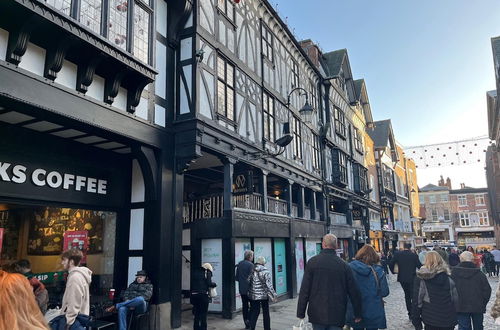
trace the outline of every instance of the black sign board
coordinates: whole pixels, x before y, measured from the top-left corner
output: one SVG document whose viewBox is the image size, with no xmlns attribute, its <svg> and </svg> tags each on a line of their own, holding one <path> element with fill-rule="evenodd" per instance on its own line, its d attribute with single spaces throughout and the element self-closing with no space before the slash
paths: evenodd
<svg viewBox="0 0 500 330">
<path fill-rule="evenodd" d="M 234 175 L 233 184 L 233 193 L 236 195 L 253 193 L 253 171 L 249 170 L 249 171 L 238 173 Z"/>
</svg>

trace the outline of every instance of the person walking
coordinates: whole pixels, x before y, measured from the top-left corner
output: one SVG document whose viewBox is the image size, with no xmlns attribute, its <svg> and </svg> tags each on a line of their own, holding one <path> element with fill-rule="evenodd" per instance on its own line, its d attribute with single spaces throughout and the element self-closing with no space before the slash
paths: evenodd
<svg viewBox="0 0 500 330">
<path fill-rule="evenodd" d="M 483 262 L 485 269 L 485 270 L 489 277 L 491 277 L 495 275 L 496 271 L 496 266 L 494 256 L 492 253 L 487 250 L 484 250 L 483 255 Z"/>
<path fill-rule="evenodd" d="M 448 264 L 449 260 L 449 257 L 447 253 L 444 249 L 437 245 L 435 246 L 434 247 L 434 251 L 436 252 L 442 257 L 446 264 Z"/>
<path fill-rule="evenodd" d="M 407 310 L 408 316 L 411 320 L 412 301 L 413 285 L 416 272 L 421 266 L 418 256 L 410 251 L 411 247 L 411 243 L 404 243 L 404 250 L 395 254 L 390 264 L 390 269 L 394 274 L 394 268 L 396 264 L 398 267 L 398 275 L 397 280 L 400 284 L 404 292 L 405 298 L 405 302 Z"/>
<path fill-rule="evenodd" d="M 355 280 L 351 268 L 342 260 L 336 255 L 337 239 L 335 235 L 328 234 L 323 237 L 322 244 L 322 249 L 320 253 L 309 260 L 306 265 L 298 300 L 297 309 L 297 316 L 300 320 L 305 318 L 305 312 L 307 307 L 308 317 L 313 326 L 313 330 L 341 330 L 345 324 L 346 318 L 347 301 L 349 299 L 352 305 L 354 317 L 354 323 L 359 323 L 362 318 L 361 294 Z"/>
<path fill-rule="evenodd" d="M 12 271 L 18 273 L 23 274 L 27 278 L 31 285 L 33 289 L 33 293 L 43 315 L 47 310 L 49 299 L 48 291 L 43 283 L 35 277 L 31 270 L 31 265 L 28 259 L 22 259 L 12 264 Z"/>
<path fill-rule="evenodd" d="M 452 249 L 451 252 L 448 257 L 448 263 L 450 267 L 454 267 L 458 265 L 460 263 L 460 259 L 458 254 L 456 250 L 454 249 Z"/>
<path fill-rule="evenodd" d="M 252 250 L 246 250 L 244 253 L 244 259 L 237 264 L 236 271 L 236 279 L 238 282 L 239 287 L 239 291 L 242 303 L 242 311 L 245 329 L 250 329 L 250 320 L 249 313 L 250 301 L 248 297 L 249 282 L 249 278 L 254 268 L 253 262 L 254 254 Z"/>
<path fill-rule="evenodd" d="M 418 255 L 420 263 L 423 264 L 425 263 L 425 255 L 426 255 L 428 251 L 427 247 L 423 246 L 421 249 L 421 250 Z"/>
<path fill-rule="evenodd" d="M 389 268 L 388 264 L 389 262 L 386 254 L 382 252 L 380 258 L 380 263 L 383 268 L 386 275 L 386 278 L 388 278 L 389 274 Z"/>
<path fill-rule="evenodd" d="M 499 276 L 500 268 L 500 251 L 496 246 L 491 252 L 491 253 L 494 257 L 495 263 L 495 276 L 497 277 Z"/>
<path fill-rule="evenodd" d="M 449 275 L 450 274 L 449 267 L 440 255 L 435 251 L 429 251 L 426 256 L 425 264 L 416 272 L 416 276 L 413 287 L 412 314 L 412 322 L 416 330 L 423 330 L 422 323 L 425 325 L 425 330 L 453 330 L 457 322 L 457 315 L 456 310 L 458 306 L 458 294 L 453 281 Z"/>
<path fill-rule="evenodd" d="M 209 263 L 205 263 L 200 267 L 194 269 L 192 274 L 191 289 L 191 296 L 190 300 L 193 307 L 194 322 L 193 327 L 194 330 L 207 330 L 207 316 L 209 304 L 212 298 L 209 295 L 209 289 L 217 287 L 217 283 L 212 282 L 213 266 Z"/>
<path fill-rule="evenodd" d="M 0 269 L 0 329 L 19 330 L 48 330 L 49 328 L 42 314 L 33 294 L 33 290 L 28 280 L 22 274 L 14 273 L 9 273 Z"/>
<path fill-rule="evenodd" d="M 254 330 L 259 316 L 261 307 L 262 307 L 264 330 L 270 330 L 271 328 L 270 324 L 269 303 L 270 298 L 274 303 L 277 299 L 277 295 L 273 287 L 271 275 L 267 268 L 265 266 L 266 260 L 263 256 L 259 256 L 256 260 L 255 266 L 250 276 L 249 282 L 248 297 L 250 301 L 250 329 Z"/>
<path fill-rule="evenodd" d="M 63 252 L 61 256 L 61 264 L 68 273 L 65 291 L 63 297 L 61 311 L 62 315 L 53 319 L 50 323 L 51 329 L 62 329 L 81 330 L 85 329 L 90 319 L 90 297 L 89 288 L 91 281 L 92 271 L 86 267 L 80 266 L 83 255 L 82 251 L 76 248 L 72 248 Z"/>
<path fill-rule="evenodd" d="M 354 260 L 349 265 L 353 272 L 354 277 L 360 291 L 361 295 L 363 309 L 362 310 L 362 319 L 359 323 L 354 322 L 354 318 L 352 304 L 348 303 L 347 315 L 347 319 L 346 323 L 354 329 L 363 329 L 370 330 L 383 329 L 387 328 L 385 311 L 383 298 L 389 295 L 389 289 L 386 276 L 382 266 L 378 264 L 380 260 L 378 255 L 371 245 L 364 245 L 357 253 Z"/>
<path fill-rule="evenodd" d="M 145 270 L 141 270 L 136 273 L 135 281 L 130 284 L 128 288 L 121 293 L 122 302 L 119 303 L 106 309 L 107 312 L 111 312 L 118 311 L 118 320 L 119 330 L 127 330 L 127 313 L 133 308 L 133 313 L 142 314 L 146 312 L 149 301 L 153 294 L 153 286 L 147 277 L 147 273 Z"/>
<path fill-rule="evenodd" d="M 473 261 L 474 257 L 472 253 L 468 252 L 463 252 L 460 256 L 461 263 L 452 269 L 452 273 L 451 277 L 455 283 L 459 299 L 459 303 L 457 311 L 458 315 L 458 330 L 467 330 L 471 329 L 478 330 L 483 330 L 483 315 L 486 311 L 486 306 L 490 298 L 491 292 L 491 288 L 487 278 L 475 265 Z"/>
</svg>

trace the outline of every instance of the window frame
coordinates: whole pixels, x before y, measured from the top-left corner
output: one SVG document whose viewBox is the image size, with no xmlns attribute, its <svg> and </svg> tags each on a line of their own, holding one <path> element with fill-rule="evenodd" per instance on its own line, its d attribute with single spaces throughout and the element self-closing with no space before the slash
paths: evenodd
<svg viewBox="0 0 500 330">
<path fill-rule="evenodd" d="M 482 206 L 486 205 L 486 199 L 484 194 L 476 194 L 475 197 L 475 205 Z M 478 198 L 481 199 L 482 199 L 482 203 L 478 203 Z"/>
<path fill-rule="evenodd" d="M 469 227 L 471 226 L 470 221 L 470 217 L 469 213 L 461 212 L 460 211 L 459 216 L 460 226 L 463 227 Z"/>
<path fill-rule="evenodd" d="M 433 222 L 434 221 L 438 221 L 439 219 L 438 210 L 436 209 L 431 209 L 431 214 Z"/>
<path fill-rule="evenodd" d="M 275 108 L 276 110 L 275 103 L 276 101 L 272 95 L 268 92 L 264 90 L 263 93 L 263 101 L 262 105 L 263 117 L 263 136 L 265 140 L 274 143 L 276 139 L 276 123 L 275 119 L 276 115 Z M 268 106 L 272 103 L 272 109 Z M 270 135 L 272 130 L 272 136 Z M 266 127 L 267 129 L 267 135 L 266 132 Z"/>
<path fill-rule="evenodd" d="M 360 154 L 364 154 L 364 150 L 362 141 L 362 137 L 361 133 L 359 129 L 355 127 L 353 127 L 353 136 L 355 148 Z"/>
<path fill-rule="evenodd" d="M 441 194 L 440 197 L 440 201 L 443 202 L 449 202 L 449 196 L 446 194 Z"/>
<path fill-rule="evenodd" d="M 237 116 L 236 111 L 236 107 L 235 74 L 236 66 L 225 57 L 218 53 L 217 56 L 216 66 L 217 83 L 216 87 L 217 95 L 217 100 L 216 113 L 218 118 L 235 124 Z M 225 106 L 224 113 L 220 112 L 219 102 L 220 102 L 219 88 L 219 84 L 224 84 L 224 102 Z M 228 101 L 227 103 L 228 95 L 228 89 L 232 90 L 233 94 L 232 107 L 232 118 L 228 118 Z M 232 86 L 229 85 L 227 79 L 227 68 L 228 66 L 232 67 Z M 219 72 L 219 60 L 222 60 L 224 63 L 224 79 L 221 79 Z"/>
<path fill-rule="evenodd" d="M 292 58 L 291 71 L 291 78 L 292 88 L 296 88 L 299 87 L 300 78 L 299 71 L 299 66 L 297 61 L 293 59 Z"/>
<path fill-rule="evenodd" d="M 479 211 L 477 212 L 479 220 L 479 226 L 480 226 L 484 227 L 489 226 L 489 215 L 488 211 L 486 211 L 482 210 L 484 211 Z"/>
<path fill-rule="evenodd" d="M 293 137 L 292 144 L 293 158 L 297 160 L 301 160 L 303 155 L 302 152 L 302 148 L 301 127 L 301 122 L 299 118 L 295 116 L 292 116 L 292 131 Z"/>
<path fill-rule="evenodd" d="M 312 166 L 314 171 L 320 171 L 321 166 L 320 161 L 320 151 L 319 138 L 317 135 L 313 134 L 312 136 L 313 140 L 312 147 L 313 151 L 312 160 Z"/>
<path fill-rule="evenodd" d="M 262 37 L 261 36 L 262 41 L 261 52 L 264 59 L 268 60 L 270 63 L 274 63 L 274 35 L 270 29 L 266 24 L 262 23 L 262 33 L 261 31 Z M 264 49 L 266 49 L 266 52 L 264 52 Z"/>
<path fill-rule="evenodd" d="M 334 107 L 334 114 L 335 130 L 336 134 L 343 138 L 344 139 L 346 139 L 346 130 L 345 115 L 341 109 L 337 107 Z"/>
<path fill-rule="evenodd" d="M 432 204 L 436 204 L 437 202 L 437 200 L 436 195 L 432 194 L 434 195 L 429 195 L 429 203 Z"/>
<path fill-rule="evenodd" d="M 235 11 L 236 9 L 234 5 L 231 0 L 217 0 L 217 5 L 216 3 L 217 10 L 220 14 L 226 18 L 229 22 L 234 24 L 235 20 Z M 228 13 L 228 3 L 231 2 L 232 11 L 231 16 Z M 224 3 L 222 7 L 221 5 L 222 1 Z"/>
<path fill-rule="evenodd" d="M 457 196 L 458 206 L 463 207 L 469 206 L 468 205 L 467 200 L 467 196 L 465 195 L 459 195 Z M 465 204 L 461 203 L 461 201 L 465 201 Z"/>
<path fill-rule="evenodd" d="M 333 166 L 332 175 L 336 179 L 336 172 L 338 172 L 338 180 L 334 180 L 335 183 L 339 183 L 346 186 L 349 184 L 348 158 L 347 154 L 341 150 L 337 148 L 333 148 L 332 151 L 333 155 L 332 156 L 335 161 L 332 162 Z"/>
</svg>

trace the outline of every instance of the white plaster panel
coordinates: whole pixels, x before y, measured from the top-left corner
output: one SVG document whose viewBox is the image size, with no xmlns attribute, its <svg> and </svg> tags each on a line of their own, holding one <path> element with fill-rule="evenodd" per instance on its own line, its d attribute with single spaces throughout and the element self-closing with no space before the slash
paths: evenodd
<svg viewBox="0 0 500 330">
<path fill-rule="evenodd" d="M 156 40 L 156 69 L 158 70 L 158 74 L 155 81 L 155 94 L 160 97 L 165 98 L 166 96 L 166 46 Z"/>
<path fill-rule="evenodd" d="M 64 59 L 63 64 L 61 70 L 58 72 L 57 77 L 54 81 L 62 85 L 71 89 L 76 89 L 77 71 L 77 65 L 69 61 L 65 60 Z"/>
<path fill-rule="evenodd" d="M 135 111 L 135 115 L 143 119 L 147 120 L 148 118 L 148 100 L 145 98 L 141 97 L 140 101 Z"/>
<path fill-rule="evenodd" d="M 187 246 L 191 245 L 191 239 L 190 234 L 191 236 L 191 230 L 189 229 L 184 229 L 182 233 L 182 244 L 183 246 Z"/>
<path fill-rule="evenodd" d="M 121 87 L 120 86 L 117 96 L 116 96 L 112 105 L 117 108 L 121 110 L 126 111 L 127 99 L 127 91 L 125 88 Z"/>
<path fill-rule="evenodd" d="M 186 38 L 181 40 L 181 48 L 180 59 L 181 61 L 189 59 L 192 57 L 192 38 Z"/>
<path fill-rule="evenodd" d="M 132 209 L 130 215 L 130 222 L 129 245 L 129 250 L 143 250 L 144 222 L 144 209 Z"/>
<path fill-rule="evenodd" d="M 135 279 L 135 275 L 137 271 L 142 270 L 143 257 L 129 257 L 128 264 L 128 283 L 132 283 Z"/>
<path fill-rule="evenodd" d="M 145 192 L 144 181 L 141 169 L 137 160 L 133 160 L 132 167 L 132 177 L 131 202 L 144 202 L 145 198 Z"/>
<path fill-rule="evenodd" d="M 102 77 L 98 75 L 94 75 L 94 78 L 92 84 L 90 85 L 86 94 L 87 95 L 99 101 L 103 101 L 104 99 L 104 93 L 105 79 Z"/>
<path fill-rule="evenodd" d="M 154 123 L 163 127 L 165 127 L 166 115 L 166 109 L 163 107 L 157 104 L 155 104 L 155 110 Z"/>
<path fill-rule="evenodd" d="M 5 60 L 6 58 L 7 46 L 8 44 L 9 32 L 5 30 L 0 28 L 0 60 Z"/>
<path fill-rule="evenodd" d="M 42 48 L 35 45 L 31 43 L 28 43 L 27 49 L 19 65 L 19 67 L 38 75 L 43 76 L 45 60 L 46 51 Z"/>
<path fill-rule="evenodd" d="M 158 0 L 157 3 L 157 7 L 155 11 L 156 15 L 156 28 L 158 33 L 159 33 L 165 37 L 167 36 L 167 20 L 168 8 L 167 3 L 163 0 Z"/>
</svg>

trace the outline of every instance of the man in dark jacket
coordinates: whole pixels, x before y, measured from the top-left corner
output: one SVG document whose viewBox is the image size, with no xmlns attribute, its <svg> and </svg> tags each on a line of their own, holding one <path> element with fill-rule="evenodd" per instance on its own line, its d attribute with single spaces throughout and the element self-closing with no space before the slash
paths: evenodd
<svg viewBox="0 0 500 330">
<path fill-rule="evenodd" d="M 123 302 L 117 304 L 107 309 L 108 313 L 118 309 L 118 316 L 119 330 L 127 330 L 127 314 L 130 309 L 134 309 L 134 312 L 138 314 L 145 313 L 147 309 L 147 304 L 151 298 L 153 293 L 153 286 L 147 277 L 146 271 L 141 270 L 136 273 L 136 280 L 130 284 L 128 288 L 121 293 L 121 298 Z"/>
<path fill-rule="evenodd" d="M 459 329 L 471 329 L 471 319 L 472 321 L 473 329 L 483 329 L 483 315 L 486 311 L 486 306 L 489 300 L 491 293 L 491 288 L 486 276 L 474 265 L 474 255 L 467 251 L 460 254 L 460 264 L 452 269 L 452 278 L 455 283 L 459 298 L 458 313 L 458 321 Z"/>
<path fill-rule="evenodd" d="M 320 254 L 312 258 L 307 262 L 299 296 L 297 310 L 297 317 L 303 320 L 307 308 L 309 320 L 313 325 L 313 330 L 324 330 L 336 327 L 340 329 L 344 326 L 348 297 L 352 304 L 356 323 L 360 323 L 362 313 L 360 292 L 356 284 L 350 267 L 335 254 L 337 239 L 333 234 L 328 234 L 323 237 L 322 246 L 323 249 Z"/>
<path fill-rule="evenodd" d="M 240 261 L 237 266 L 236 271 L 236 279 L 239 285 L 239 292 L 241 297 L 242 305 L 242 310 L 245 327 L 245 329 L 250 329 L 249 313 L 250 301 L 248 297 L 249 282 L 249 278 L 254 268 L 254 264 L 252 263 L 254 255 L 253 251 L 247 249 L 244 254 L 244 260 Z"/>
<path fill-rule="evenodd" d="M 404 250 L 395 254 L 390 263 L 390 269 L 394 274 L 394 268 L 397 263 L 398 269 L 398 275 L 397 280 L 400 284 L 404 291 L 405 296 L 405 300 L 408 316 L 411 320 L 412 297 L 413 291 L 413 285 L 414 279 L 416 272 L 421 266 L 418 255 L 412 252 L 411 251 L 411 244 L 405 242 L 404 246 Z"/>
</svg>

